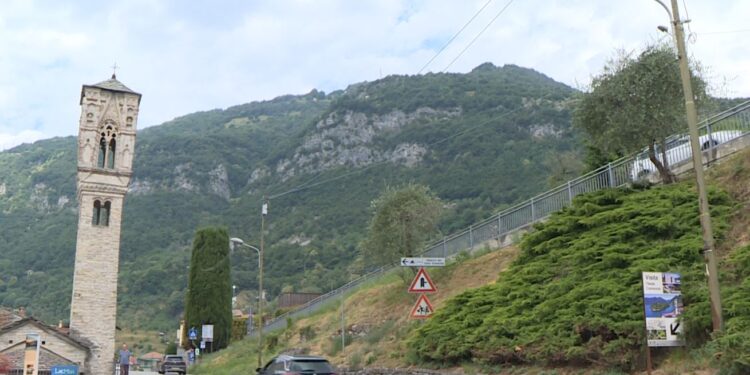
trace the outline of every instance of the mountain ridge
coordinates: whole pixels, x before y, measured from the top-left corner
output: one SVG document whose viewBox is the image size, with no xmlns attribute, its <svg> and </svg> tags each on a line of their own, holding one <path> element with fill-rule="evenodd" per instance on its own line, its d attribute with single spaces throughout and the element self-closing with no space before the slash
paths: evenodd
<svg viewBox="0 0 750 375">
<path fill-rule="evenodd" d="M 121 256 L 119 317 L 122 325 L 163 329 L 174 324 L 182 310 L 189 245 L 194 231 L 200 226 L 223 225 L 250 243 L 259 241 L 259 203 L 264 195 L 285 194 L 270 203 L 266 284 L 272 297 L 284 287 L 310 291 L 324 291 L 364 271 L 357 249 L 369 219 L 369 203 L 386 187 L 415 181 L 430 186 L 446 203 L 449 211 L 440 228 L 444 234 L 543 190 L 556 170 L 555 160 L 559 154 L 581 152 L 570 124 L 571 100 L 576 91 L 533 70 L 514 66 L 495 67 L 485 64 L 468 73 L 433 73 L 416 76 L 390 76 L 376 81 L 359 83 L 329 94 L 315 90 L 303 95 L 287 95 L 268 100 L 190 114 L 139 131 L 134 162 L 134 176 L 124 210 Z M 75 136 L 39 141 L 0 152 L 0 192 L 0 238 L 9 248 L 0 254 L 0 305 L 26 307 L 33 315 L 52 322 L 66 318 L 72 273 L 77 205 L 75 194 Z M 257 271 L 255 254 L 233 254 L 233 278 L 245 300 L 252 300 Z"/>
</svg>

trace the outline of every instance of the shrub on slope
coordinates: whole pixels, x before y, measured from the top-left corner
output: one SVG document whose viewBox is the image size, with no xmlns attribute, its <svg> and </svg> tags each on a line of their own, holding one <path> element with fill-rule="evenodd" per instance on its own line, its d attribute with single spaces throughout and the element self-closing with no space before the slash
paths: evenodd
<svg viewBox="0 0 750 375">
<path fill-rule="evenodd" d="M 418 359 L 445 363 L 475 360 L 491 363 L 592 364 L 632 368 L 642 347 L 644 330 L 641 283 L 641 271 L 669 271 L 683 273 L 683 291 L 686 308 L 684 323 L 688 339 L 702 339 L 710 329 L 710 319 L 706 305 L 707 295 L 703 273 L 702 245 L 696 195 L 690 185 L 685 183 L 639 191 L 628 189 L 607 190 L 577 197 L 572 206 L 554 215 L 546 222 L 538 224 L 523 240 L 521 257 L 493 284 L 463 293 L 449 302 L 428 322 L 414 332 L 408 344 Z M 727 225 L 731 202 L 727 193 L 712 190 L 710 200 L 716 232 L 721 234 Z"/>
</svg>

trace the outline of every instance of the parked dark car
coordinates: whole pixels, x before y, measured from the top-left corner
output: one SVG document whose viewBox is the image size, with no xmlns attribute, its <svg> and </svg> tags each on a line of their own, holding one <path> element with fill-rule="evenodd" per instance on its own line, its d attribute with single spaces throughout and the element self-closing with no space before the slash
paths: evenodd
<svg viewBox="0 0 750 375">
<path fill-rule="evenodd" d="M 183 357 L 179 355 L 165 355 L 163 359 L 159 362 L 158 369 L 159 374 L 174 373 L 178 373 L 183 375 L 187 373 L 187 366 Z"/>
<path fill-rule="evenodd" d="M 279 355 L 271 360 L 262 368 L 257 369 L 258 375 L 336 375 L 335 370 L 327 360 L 321 357 L 313 356 L 291 355 Z"/>
</svg>

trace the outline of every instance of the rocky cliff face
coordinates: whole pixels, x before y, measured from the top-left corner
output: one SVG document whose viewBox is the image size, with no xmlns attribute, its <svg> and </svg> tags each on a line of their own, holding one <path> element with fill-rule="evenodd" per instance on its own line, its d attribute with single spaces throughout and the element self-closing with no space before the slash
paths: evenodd
<svg viewBox="0 0 750 375">
<path fill-rule="evenodd" d="M 386 148 L 376 145 L 374 141 L 380 136 L 390 132 L 396 132 L 416 122 L 450 118 L 462 115 L 461 107 L 447 110 L 422 107 L 408 114 L 398 109 L 382 115 L 373 114 L 369 115 L 352 111 L 336 111 L 332 112 L 316 123 L 314 133 L 306 137 L 301 145 L 296 149 L 293 157 L 280 161 L 274 169 L 284 180 L 299 174 L 315 173 L 342 166 L 361 167 L 380 162 L 389 162 L 410 167 L 418 165 L 428 151 L 427 145 L 415 143 L 402 143 Z M 263 175 L 259 170 L 257 176 Z"/>
<path fill-rule="evenodd" d="M 223 164 L 219 164 L 214 168 L 208 171 L 202 171 L 191 163 L 185 163 L 175 166 L 173 175 L 166 179 L 157 182 L 147 179 L 134 179 L 131 183 L 129 189 L 129 193 L 135 195 L 141 195 L 148 194 L 158 191 L 180 191 L 212 194 L 227 200 L 231 199 L 231 188 L 229 184 L 229 175 L 227 169 Z"/>
</svg>

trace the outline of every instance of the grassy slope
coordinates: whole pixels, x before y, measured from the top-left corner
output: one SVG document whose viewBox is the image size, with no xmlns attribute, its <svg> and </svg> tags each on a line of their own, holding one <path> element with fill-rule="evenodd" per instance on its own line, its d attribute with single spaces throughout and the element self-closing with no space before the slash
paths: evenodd
<svg viewBox="0 0 750 375">
<path fill-rule="evenodd" d="M 415 297 L 404 292 L 404 281 L 395 274 L 346 298 L 347 327 L 363 333 L 342 351 L 339 343 L 340 307 L 335 305 L 314 316 L 294 323 L 293 328 L 272 337 L 268 341 L 278 343 L 266 352 L 265 358 L 285 348 L 299 348 L 330 357 L 339 366 L 400 367 L 418 360 L 408 353 L 405 342 L 407 337 L 414 334 L 415 328 L 425 329 L 425 325 L 405 319 Z M 723 221 L 729 223 L 719 244 L 719 253 L 722 258 L 722 282 L 727 332 L 717 340 L 702 346 L 700 337 L 695 338 L 697 346 L 681 350 L 657 353 L 658 374 L 674 374 L 683 373 L 710 374 L 719 363 L 725 369 L 740 373 L 746 370 L 742 363 L 748 361 L 750 328 L 750 276 L 750 237 L 747 230 L 750 220 L 750 152 L 743 152 L 714 168 L 709 174 L 711 180 L 728 192 L 735 204 L 725 213 Z M 432 299 L 439 312 L 444 309 L 450 298 L 467 289 L 486 284 L 495 284 L 496 275 L 507 268 L 521 251 L 514 249 L 486 254 L 482 257 L 453 265 L 440 272 L 431 272 L 440 290 Z M 223 352 L 204 358 L 204 364 L 196 369 L 196 374 L 232 374 L 250 370 L 255 367 L 256 344 L 248 339 L 233 345 Z M 503 367 L 491 367 L 491 371 L 509 373 L 534 373 L 546 371 L 543 367 L 524 367 L 519 369 L 510 364 Z M 597 369 L 566 368 L 551 373 L 600 373 Z M 300 338 L 300 332 L 310 331 L 305 327 L 314 327 L 314 338 L 303 342 Z M 700 326 L 705 327 L 709 322 L 694 322 L 693 332 L 700 336 Z M 706 304 L 695 301 L 693 311 L 704 309 Z M 691 257 L 688 268 L 700 263 L 700 258 Z M 696 311 L 692 317 L 705 320 L 705 312 Z M 697 294 L 705 292 L 700 282 L 696 281 Z M 551 306 L 553 312 L 568 306 L 559 305 Z M 641 310 L 637 300 L 630 309 Z M 500 279 L 513 277 L 508 273 L 501 273 Z M 606 373 L 618 373 L 613 370 L 600 370 Z"/>
<path fill-rule="evenodd" d="M 274 337 L 267 338 L 266 342 L 279 340 L 279 344 L 263 355 L 267 360 L 272 354 L 289 348 L 306 350 L 310 353 L 327 356 L 335 364 L 341 366 L 355 365 L 352 361 L 360 360 L 359 365 L 390 367 L 402 366 L 405 360 L 401 341 L 410 330 L 419 323 L 407 318 L 416 296 L 406 292 L 407 286 L 402 275 L 394 273 L 346 297 L 345 304 L 346 327 L 359 331 L 361 335 L 350 338 L 351 343 L 342 351 L 340 344 L 340 305 L 335 303 L 313 316 L 294 322 L 293 328 Z M 443 269 L 432 269 L 428 271 L 438 288 L 438 292 L 429 296 L 436 310 L 444 305 L 447 300 L 463 290 L 492 283 L 498 273 L 506 268 L 518 253 L 514 246 L 462 262 L 453 263 Z M 257 356 L 255 339 L 247 339 L 232 345 L 224 351 L 205 357 L 203 364 L 195 368 L 193 373 L 218 375 L 244 373 L 256 368 Z M 302 342 L 299 332 L 310 326 L 314 327 L 314 338 Z M 374 314 L 372 306 L 378 306 Z"/>
</svg>

